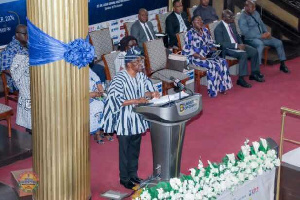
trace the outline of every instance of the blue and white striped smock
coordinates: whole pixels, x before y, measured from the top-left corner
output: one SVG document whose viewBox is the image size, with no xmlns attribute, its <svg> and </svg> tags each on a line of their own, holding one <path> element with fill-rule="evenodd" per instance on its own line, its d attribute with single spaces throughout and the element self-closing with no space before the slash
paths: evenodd
<svg viewBox="0 0 300 200">
<path fill-rule="evenodd" d="M 117 135 L 134 135 L 144 133 L 149 127 L 149 123 L 140 115 L 136 114 L 133 110 L 134 105 L 122 106 L 123 102 L 126 100 L 138 99 L 145 96 L 145 92 L 151 92 L 155 91 L 151 81 L 145 74 L 141 72 L 137 73 L 135 79 L 128 74 L 127 70 L 123 70 L 116 75 L 113 79 L 109 87 L 107 99 L 104 109 L 104 114 L 102 119 L 101 126 L 105 133 L 112 133 L 116 130 Z"/>
</svg>

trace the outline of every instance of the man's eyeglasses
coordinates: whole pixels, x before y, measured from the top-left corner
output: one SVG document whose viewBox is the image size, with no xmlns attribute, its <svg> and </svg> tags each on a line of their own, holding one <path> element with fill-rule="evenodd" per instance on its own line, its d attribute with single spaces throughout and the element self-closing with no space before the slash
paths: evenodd
<svg viewBox="0 0 300 200">
<path fill-rule="evenodd" d="M 139 46 L 136 44 L 131 44 L 133 45 L 128 45 L 128 47 L 130 47 Z"/>
<path fill-rule="evenodd" d="M 17 32 L 16 33 L 24 34 L 22 35 L 27 35 L 29 33 Z"/>
<path fill-rule="evenodd" d="M 234 15 L 230 15 L 226 17 L 229 19 L 234 19 L 236 17 Z"/>
<path fill-rule="evenodd" d="M 137 64 L 144 64 L 145 60 L 144 62 L 144 57 L 142 56 L 137 59 L 133 61 L 132 62 L 132 63 Z"/>
</svg>

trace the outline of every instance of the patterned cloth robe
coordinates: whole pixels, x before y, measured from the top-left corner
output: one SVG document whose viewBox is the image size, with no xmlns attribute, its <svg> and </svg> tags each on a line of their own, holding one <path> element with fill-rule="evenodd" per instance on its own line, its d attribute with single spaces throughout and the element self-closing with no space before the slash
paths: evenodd
<svg viewBox="0 0 300 200">
<path fill-rule="evenodd" d="M 100 130 L 100 123 L 103 116 L 103 112 L 105 100 L 106 99 L 102 97 L 100 98 L 90 98 L 90 103 L 89 101 L 90 109 L 90 134 L 94 134 L 98 131 Z M 100 79 L 96 74 L 95 72 L 90 69 L 89 70 L 89 92 L 93 92 L 98 91 L 97 85 L 102 83 Z"/>
<path fill-rule="evenodd" d="M 125 100 L 139 99 L 144 96 L 146 92 L 153 92 L 154 88 L 151 81 L 145 74 L 141 72 L 137 73 L 135 79 L 128 74 L 127 70 L 123 70 L 118 73 L 113 79 L 109 87 L 107 101 L 104 108 L 104 114 L 101 126 L 106 133 L 112 133 L 116 130 L 117 135 L 134 135 L 144 133 L 149 127 L 149 123 L 140 115 L 132 111 L 134 106 L 135 105 L 122 106 Z"/>
<path fill-rule="evenodd" d="M 10 69 L 11 75 L 14 82 L 19 90 L 18 102 L 17 109 L 16 124 L 17 124 L 24 127 L 28 129 L 32 129 L 31 126 L 32 126 L 31 121 L 31 107 L 30 86 L 30 76 L 29 63 L 29 59 L 28 55 L 21 55 L 17 54 L 13 59 Z"/>
<path fill-rule="evenodd" d="M 232 87 L 232 82 L 230 77 L 226 60 L 218 57 L 214 58 L 209 58 L 202 60 L 193 56 L 194 52 L 204 57 L 206 57 L 212 51 L 211 49 L 213 46 L 214 41 L 212 39 L 208 29 L 204 28 L 202 34 L 197 31 L 193 28 L 187 32 L 185 39 L 185 44 L 182 53 L 183 55 L 187 55 L 189 63 L 198 66 L 204 67 L 208 69 L 207 73 L 208 89 L 208 93 L 210 97 L 216 97 L 218 92 L 224 92 Z"/>
<path fill-rule="evenodd" d="M 1 71 L 4 70 L 10 70 L 11 65 L 14 57 L 15 57 L 16 54 L 24 55 L 28 55 L 28 49 L 23 47 L 17 39 L 15 39 L 15 35 L 12 40 L 7 46 L 1 54 L 0 59 L 0 67 Z M 18 89 L 15 85 L 11 77 L 10 76 L 6 76 L 8 86 L 11 92 L 18 90 Z"/>
</svg>

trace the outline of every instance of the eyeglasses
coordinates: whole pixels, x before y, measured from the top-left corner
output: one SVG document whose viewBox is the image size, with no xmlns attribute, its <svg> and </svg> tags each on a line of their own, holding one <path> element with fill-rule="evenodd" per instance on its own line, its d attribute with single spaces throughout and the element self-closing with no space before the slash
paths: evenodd
<svg viewBox="0 0 300 200">
<path fill-rule="evenodd" d="M 227 18 L 230 19 L 234 19 L 236 17 L 233 15 L 228 15 Z"/>
<path fill-rule="evenodd" d="M 27 35 L 29 33 L 17 32 L 16 33 L 24 34 L 22 35 Z"/>
<path fill-rule="evenodd" d="M 137 59 L 131 62 L 137 65 L 142 64 L 144 64 L 144 57 L 140 56 L 142 57 L 140 57 Z"/>
<path fill-rule="evenodd" d="M 128 47 L 131 47 L 138 46 L 138 44 L 134 44 L 130 45 L 128 43 Z"/>
</svg>

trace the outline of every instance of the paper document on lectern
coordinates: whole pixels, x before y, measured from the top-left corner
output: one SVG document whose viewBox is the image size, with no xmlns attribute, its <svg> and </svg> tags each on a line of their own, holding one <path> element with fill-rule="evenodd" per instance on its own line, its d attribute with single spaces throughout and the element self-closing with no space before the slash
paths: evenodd
<svg viewBox="0 0 300 200">
<path fill-rule="evenodd" d="M 188 94 L 183 91 L 182 92 L 173 94 L 171 95 L 166 95 L 159 98 L 153 98 L 153 99 L 149 101 L 149 103 L 158 104 L 163 104 L 168 102 L 177 100 L 181 98 L 183 98 L 189 96 L 189 94 Z"/>
</svg>

